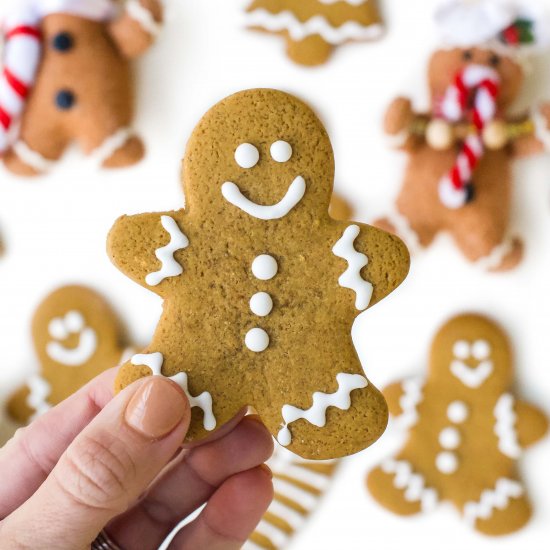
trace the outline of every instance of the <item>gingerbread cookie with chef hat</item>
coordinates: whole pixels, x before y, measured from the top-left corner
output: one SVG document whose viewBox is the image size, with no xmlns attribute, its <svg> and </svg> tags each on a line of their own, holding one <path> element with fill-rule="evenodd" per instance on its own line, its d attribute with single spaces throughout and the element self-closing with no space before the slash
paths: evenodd
<svg viewBox="0 0 550 550">
<path fill-rule="evenodd" d="M 375 40 L 383 34 L 382 20 L 378 8 L 377 0 L 253 0 L 247 8 L 245 19 L 247 26 L 252 29 L 284 36 L 286 41 L 288 57 L 296 63 L 309 66 L 319 65 L 327 61 L 335 47 L 349 42 Z"/>
<path fill-rule="evenodd" d="M 411 380 L 389 386 L 384 392 L 391 412 L 409 432 L 409 438 L 403 449 L 368 475 L 367 485 L 374 499 L 396 514 L 408 516 L 431 510 L 440 502 L 451 502 L 471 527 L 488 535 L 504 535 L 520 529 L 527 523 L 532 513 L 526 490 L 518 475 L 517 462 L 524 450 L 542 438 L 548 432 L 548 419 L 539 409 L 517 398 L 512 391 L 514 378 L 512 353 L 508 339 L 500 327 L 487 318 L 470 314 L 453 318 L 438 332 L 432 345 L 427 379 L 423 381 Z"/>
<path fill-rule="evenodd" d="M 408 251 L 399 239 L 381 230 L 351 222 L 337 222 L 327 214 L 333 187 L 334 163 L 332 147 L 324 127 L 309 107 L 294 97 L 276 90 L 262 89 L 239 92 L 220 102 L 205 115 L 192 134 L 183 163 L 183 178 L 187 209 L 119 218 L 108 237 L 108 250 L 113 263 L 127 276 L 164 299 L 164 310 L 151 344 L 120 369 L 117 384 L 119 390 L 141 377 L 159 373 L 180 383 L 191 399 L 192 417 L 188 438 L 196 441 L 227 422 L 243 407 L 253 406 L 278 442 L 304 458 L 329 459 L 358 452 L 374 442 L 386 428 L 387 412 L 383 397 L 364 375 L 351 338 L 351 325 L 358 314 L 383 299 L 405 279 L 409 266 Z"/>
<path fill-rule="evenodd" d="M 31 176 L 44 173 L 59 159 L 70 144 L 75 143 L 103 167 L 114 168 L 131 165 L 139 161 L 145 152 L 142 141 L 131 129 L 134 113 L 131 61 L 147 50 L 160 30 L 162 18 L 161 0 L 128 0 L 122 4 L 113 0 L 18 0 L 10 10 L 2 28 L 5 45 L 2 60 L 3 70 L 0 79 L 0 156 L 9 170 L 18 175 Z"/>
<path fill-rule="evenodd" d="M 544 15 L 524 4 L 502 3 L 491 0 L 453 0 L 444 4 L 436 15 L 442 33 L 444 46 L 434 53 L 429 64 L 428 81 L 432 106 L 428 113 L 415 114 L 410 99 L 397 98 L 386 114 L 385 128 L 410 156 L 394 213 L 375 224 L 403 236 L 412 250 L 429 246 L 440 232 L 449 232 L 466 259 L 491 272 L 513 269 L 521 261 L 523 253 L 522 239 L 509 235 L 509 223 L 512 206 L 512 161 L 516 158 L 542 152 L 550 146 L 549 131 L 550 109 L 545 106 L 523 116 L 510 115 L 511 108 L 523 92 L 526 75 L 523 60 L 547 44 L 548 33 Z"/>
<path fill-rule="evenodd" d="M 91 289 L 80 286 L 65 286 L 51 293 L 37 308 L 32 321 L 32 335 L 35 351 L 39 366 L 38 372 L 30 377 L 25 386 L 18 390 L 8 403 L 8 415 L 20 423 L 26 423 L 45 412 L 71 395 L 102 372 L 119 364 L 124 359 L 127 348 L 122 328 L 117 317 L 104 298 Z"/>
</svg>

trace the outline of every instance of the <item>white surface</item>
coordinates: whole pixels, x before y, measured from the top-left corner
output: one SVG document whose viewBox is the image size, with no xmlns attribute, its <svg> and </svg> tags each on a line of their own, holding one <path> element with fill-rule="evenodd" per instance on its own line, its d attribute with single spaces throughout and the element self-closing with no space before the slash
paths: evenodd
<svg viewBox="0 0 550 550">
<path fill-rule="evenodd" d="M 434 1 L 383 0 L 389 31 L 382 42 L 341 47 L 327 66 L 309 71 L 286 61 L 281 40 L 239 29 L 239 0 L 171 0 L 168 26 L 155 49 L 138 66 L 139 110 L 136 126 L 148 142 L 148 159 L 138 167 L 120 172 L 97 172 L 71 153 L 49 178 L 26 181 L 12 178 L 0 167 L 0 226 L 8 251 L 0 261 L 0 348 L 2 352 L 0 387 L 4 394 L 28 373 L 32 362 L 28 322 L 36 305 L 51 288 L 67 282 L 89 283 L 105 293 L 128 323 L 137 342 L 148 342 L 160 312 L 160 300 L 121 275 L 109 262 L 105 253 L 105 235 L 119 214 L 179 208 L 183 202 L 178 176 L 184 145 L 198 118 L 216 101 L 239 89 L 260 86 L 277 87 L 297 94 L 317 109 L 328 127 L 336 153 L 338 190 L 357 202 L 357 221 L 367 221 L 388 209 L 399 186 L 405 157 L 387 147 L 380 130 L 383 109 L 398 92 L 424 89 L 424 60 L 435 42 L 431 20 Z M 355 325 L 354 336 L 368 376 L 378 387 L 404 375 L 422 372 L 432 334 L 447 317 L 465 310 L 483 311 L 497 318 L 511 334 L 517 350 L 517 380 L 521 395 L 550 409 L 550 320 L 550 248 L 550 158 L 543 157 L 516 163 L 517 180 L 513 225 L 525 236 L 528 247 L 526 262 L 511 275 L 486 275 L 467 265 L 445 238 L 416 260 L 407 283 L 383 304 L 365 313 Z M 540 549 L 547 546 L 550 535 L 550 439 L 528 452 L 520 466 L 535 507 L 535 516 L 529 527 L 515 536 L 494 541 L 471 533 L 452 510 L 443 506 L 433 515 L 405 521 L 382 510 L 363 489 L 364 473 L 399 446 L 399 438 L 390 430 L 378 445 L 348 460 L 324 504 L 293 548 L 374 548 L 390 550 L 403 546 L 427 549 Z M 550 97 L 549 63 L 537 74 L 541 93 Z"/>
</svg>

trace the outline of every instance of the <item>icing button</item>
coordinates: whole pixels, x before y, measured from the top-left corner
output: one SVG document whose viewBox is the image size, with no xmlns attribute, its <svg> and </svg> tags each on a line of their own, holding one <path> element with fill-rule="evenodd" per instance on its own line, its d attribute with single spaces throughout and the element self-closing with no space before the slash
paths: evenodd
<svg viewBox="0 0 550 550">
<path fill-rule="evenodd" d="M 449 452 L 442 452 L 436 456 L 436 466 L 439 471 L 444 474 L 449 475 L 453 474 L 457 471 L 458 467 L 458 459 L 455 453 Z"/>
<path fill-rule="evenodd" d="M 456 424 L 461 424 L 465 422 L 469 416 L 469 412 L 468 407 L 464 402 L 460 401 L 453 401 L 449 406 L 447 410 L 447 415 L 450 421 Z"/>
<path fill-rule="evenodd" d="M 55 100 L 56 104 L 60 110 L 69 110 L 75 105 L 76 99 L 74 93 L 69 90 L 62 90 L 57 93 Z"/>
<path fill-rule="evenodd" d="M 255 258 L 252 264 L 252 272 L 255 277 L 260 280 L 269 280 L 275 277 L 278 271 L 278 265 L 276 260 L 271 255 L 264 254 Z"/>
<path fill-rule="evenodd" d="M 67 32 L 61 32 L 54 36 L 52 41 L 52 45 L 54 49 L 60 52 L 67 52 L 71 50 L 74 46 L 74 40 L 71 34 Z"/>
<path fill-rule="evenodd" d="M 264 317 L 270 314 L 273 308 L 273 302 L 271 297 L 268 293 L 264 292 L 258 292 L 251 297 L 250 302 L 250 308 L 253 313 L 258 316 Z"/>
<path fill-rule="evenodd" d="M 246 334 L 245 341 L 247 348 L 251 351 L 258 353 L 265 351 L 269 345 L 270 340 L 268 335 L 263 329 L 257 328 L 253 328 Z"/>
</svg>

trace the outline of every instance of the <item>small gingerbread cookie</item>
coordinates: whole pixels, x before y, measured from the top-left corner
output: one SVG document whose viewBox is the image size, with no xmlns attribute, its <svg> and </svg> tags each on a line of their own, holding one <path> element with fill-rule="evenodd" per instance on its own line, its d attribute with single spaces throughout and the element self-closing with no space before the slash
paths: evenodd
<svg viewBox="0 0 550 550">
<path fill-rule="evenodd" d="M 409 440 L 397 456 L 386 461 L 368 475 L 367 486 L 377 501 L 394 513 L 407 516 L 428 511 L 441 502 L 448 501 L 458 508 L 469 525 L 487 535 L 503 535 L 521 529 L 531 517 L 531 507 L 524 487 L 519 478 L 516 464 L 523 450 L 542 438 L 548 432 L 548 419 L 539 409 L 515 397 L 511 390 L 513 382 L 513 361 L 509 342 L 502 329 L 486 318 L 476 315 L 462 315 L 450 321 L 439 331 L 432 345 L 428 375 L 425 381 L 410 380 L 388 387 L 384 392 L 391 412 L 409 431 Z"/>
<path fill-rule="evenodd" d="M 188 439 L 197 441 L 228 421 L 243 407 L 254 406 L 277 441 L 304 458 L 330 459 L 358 452 L 374 442 L 386 428 L 387 408 L 379 391 L 366 380 L 351 338 L 351 327 L 356 316 L 388 295 L 406 278 L 409 266 L 408 251 L 400 240 L 378 229 L 351 222 L 335 222 L 328 213 L 334 174 L 333 150 L 325 129 L 310 108 L 294 97 L 275 90 L 262 89 L 239 92 L 216 105 L 201 119 L 189 142 L 182 167 L 187 209 L 119 218 L 108 237 L 108 251 L 113 262 L 127 277 L 164 298 L 164 310 L 151 344 L 120 369 L 116 385 L 119 390 L 141 377 L 159 373 L 177 380 L 191 398 L 192 418 Z"/>
<path fill-rule="evenodd" d="M 373 40 L 379 38 L 383 33 L 382 23 L 376 0 L 253 0 L 246 11 L 246 23 L 249 28 L 265 32 L 282 35 L 286 39 L 288 57 L 298 64 L 313 66 L 322 64 L 328 60 L 334 48 L 348 42 Z"/>
<path fill-rule="evenodd" d="M 42 414 L 74 393 L 100 373 L 119 364 L 124 359 L 126 348 L 122 328 L 117 317 L 105 300 L 93 290 L 80 286 L 66 286 L 55 291 L 42 302 L 35 312 L 32 323 L 32 334 L 35 350 L 39 365 L 39 371 L 30 377 L 25 385 L 13 395 L 8 404 L 8 413 L 11 418 L 23 424 Z"/>
<path fill-rule="evenodd" d="M 151 45 L 160 28 L 162 20 L 162 6 L 159 0 L 126 0 L 122 6 L 115 0 L 22 0 L 14 3 L 3 25 L 5 45 L 0 80 L 0 153 L 7 168 L 17 175 L 32 176 L 47 172 L 62 155 L 70 144 L 75 143 L 99 164 L 107 168 L 124 167 L 138 162 L 144 154 L 143 142 L 131 129 L 133 118 L 133 81 L 131 71 L 131 60 L 140 55 Z"/>
</svg>

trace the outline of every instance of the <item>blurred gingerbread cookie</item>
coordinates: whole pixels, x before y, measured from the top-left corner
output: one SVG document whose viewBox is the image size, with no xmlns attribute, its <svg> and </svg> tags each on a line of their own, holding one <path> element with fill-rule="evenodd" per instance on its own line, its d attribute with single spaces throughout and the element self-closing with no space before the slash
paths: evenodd
<svg viewBox="0 0 550 550">
<path fill-rule="evenodd" d="M 550 110 L 547 106 L 535 107 L 532 112 L 519 117 L 509 114 L 513 105 L 523 93 L 526 72 L 524 58 L 546 44 L 547 33 L 543 14 L 520 5 L 481 0 L 471 2 L 453 0 L 444 4 L 436 16 L 446 45 L 433 54 L 429 63 L 428 82 L 432 106 L 428 113 L 415 114 L 410 99 L 397 98 L 386 113 L 385 129 L 410 156 L 394 213 L 375 224 L 402 236 L 412 250 L 429 246 L 440 232 L 449 232 L 467 259 L 490 271 L 503 271 L 517 267 L 523 256 L 523 240 L 509 235 L 509 223 L 512 204 L 512 159 L 546 151 L 550 145 L 549 132 Z"/>
<path fill-rule="evenodd" d="M 127 348 L 122 328 L 116 315 L 101 296 L 91 289 L 80 286 L 65 286 L 51 293 L 40 305 L 35 312 L 32 323 L 32 335 L 35 351 L 39 366 L 38 372 L 30 377 L 25 385 L 13 395 L 8 404 L 8 414 L 12 419 L 24 424 L 45 412 L 74 393 L 100 373 L 119 364 L 123 359 Z"/>
<path fill-rule="evenodd" d="M 10 10 L 3 26 L 4 47 L 3 70 L 0 80 L 0 153 L 8 170 L 21 176 L 34 176 L 48 171 L 70 144 L 74 143 L 106 169 L 133 165 L 145 155 L 143 141 L 131 130 L 134 114 L 131 61 L 147 50 L 160 30 L 162 19 L 162 6 L 160 0 L 128 0 L 121 4 L 115 0 L 19 0 Z"/>
</svg>

